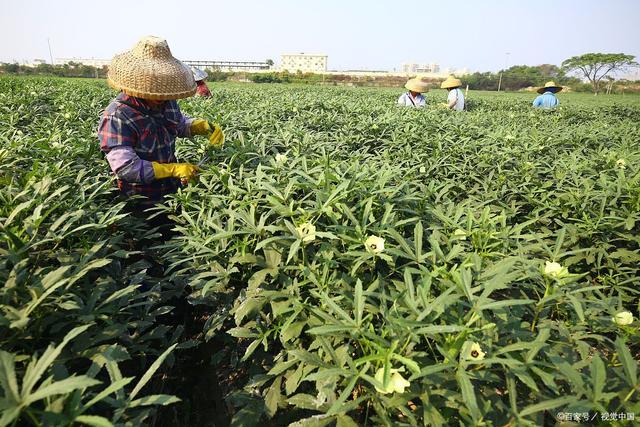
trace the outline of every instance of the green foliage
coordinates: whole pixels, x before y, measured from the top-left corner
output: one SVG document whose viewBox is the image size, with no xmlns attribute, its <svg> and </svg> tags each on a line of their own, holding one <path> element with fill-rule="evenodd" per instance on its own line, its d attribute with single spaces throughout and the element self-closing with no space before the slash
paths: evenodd
<svg viewBox="0 0 640 427">
<path fill-rule="evenodd" d="M 530 109 L 531 96 L 474 97 L 474 108 L 461 115 L 433 107 L 445 94 L 429 92 L 426 110 L 395 108 L 398 91 L 268 87 L 256 91 L 219 87 L 214 99 L 181 104 L 190 114 L 215 119 L 226 129 L 227 145 L 203 171 L 200 183 L 175 196 L 172 204 L 182 237 L 171 243 L 175 272 L 191 274 L 192 298 L 216 310 L 205 333 L 230 343 L 215 355 L 220 364 L 240 373 L 228 400 L 236 407 L 235 422 L 263 417 L 276 425 L 345 422 L 345 416 L 361 425 L 553 425 L 557 412 L 635 412 L 639 404 L 636 372 L 640 339 L 636 324 L 618 327 L 611 317 L 627 309 L 637 318 L 640 279 L 639 104 L 605 106 L 575 95 L 553 114 Z M 391 387 L 394 373 L 411 382 L 405 392 L 381 393 Z M 370 235 L 384 238 L 384 249 L 376 254 L 366 243 Z M 546 262 L 556 262 L 568 270 L 560 275 L 545 273 Z M 485 355 L 471 351 L 476 343 Z"/>
<path fill-rule="evenodd" d="M 165 277 L 149 277 L 145 261 L 134 261 L 136 238 L 154 233 L 126 214 L 111 189 L 107 166 L 99 152 L 94 132 L 97 116 L 115 93 L 99 82 L 4 78 L 0 80 L 0 282 L 0 404 L 4 423 L 63 425 L 139 425 L 148 422 L 154 406 L 176 401 L 153 386 L 159 369 L 171 363 L 183 326 L 162 323 L 172 296 L 180 295 L 185 284 L 191 301 L 209 312 L 203 335 L 219 344 L 211 359 L 226 376 L 227 401 L 233 409 L 232 425 L 524 425 L 554 424 L 557 412 L 638 412 L 638 287 L 640 283 L 639 101 L 631 96 L 598 99 L 569 93 L 555 113 L 531 110 L 531 95 L 469 93 L 473 108 L 462 114 L 436 108 L 447 96 L 443 91 L 430 91 L 424 111 L 395 106 L 400 90 L 217 84 L 213 97 L 180 101 L 185 114 L 217 121 L 226 131 L 225 149 L 209 153 L 199 183 L 178 192 L 164 208 L 176 218 L 178 236 L 153 252 L 169 268 Z M 179 159 L 198 163 L 205 154 L 205 139 L 179 142 Z M 611 318 L 626 309 L 637 318 L 631 325 L 616 325 Z M 547 262 L 561 266 L 551 275 Z"/>
<path fill-rule="evenodd" d="M 139 392 L 178 341 L 182 329 L 163 324 L 160 316 L 168 311 L 167 302 L 175 293 L 175 284 L 148 276 L 149 262 L 138 260 L 132 237 L 152 236 L 154 232 L 125 214 L 122 201 L 116 200 L 104 159 L 99 153 L 94 131 L 99 111 L 107 104 L 112 95 L 103 85 L 34 79 L 1 78 L 0 83 L 0 270 L 0 407 L 0 425 L 71 425 L 79 422 L 89 425 L 140 424 L 151 415 L 153 406 L 175 403 L 176 397 L 150 394 L 145 396 Z"/>
<path fill-rule="evenodd" d="M 530 87 L 541 86 L 545 81 L 552 80 L 559 84 L 573 86 L 579 84 L 579 80 L 575 78 L 567 77 L 561 69 L 554 65 L 550 64 L 544 64 L 537 66 L 515 65 L 498 73 L 484 72 L 485 73 L 476 72 L 463 77 L 465 84 L 469 84 L 470 89 L 483 90 L 497 90 L 501 72 L 502 74 L 502 81 L 501 88 L 505 90 L 518 90 Z"/>
<path fill-rule="evenodd" d="M 637 67 L 638 63 L 634 60 L 636 56 L 619 53 L 588 53 L 579 56 L 575 56 L 563 61 L 562 66 L 566 73 L 576 72 L 591 83 L 595 95 L 599 92 L 602 79 L 611 74 L 621 71 L 627 70 L 633 67 Z"/>
</svg>

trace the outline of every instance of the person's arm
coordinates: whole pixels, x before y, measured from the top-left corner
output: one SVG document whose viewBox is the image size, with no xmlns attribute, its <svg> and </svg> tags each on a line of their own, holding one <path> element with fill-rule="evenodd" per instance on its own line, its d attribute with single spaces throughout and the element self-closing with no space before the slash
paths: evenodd
<svg viewBox="0 0 640 427">
<path fill-rule="evenodd" d="M 542 98 L 541 96 L 537 96 L 534 100 L 532 105 L 534 106 L 532 107 L 541 107 L 542 105 Z"/>
<path fill-rule="evenodd" d="M 128 119 L 112 115 L 106 115 L 101 120 L 98 129 L 98 135 L 100 142 L 100 148 L 105 154 L 111 169 L 118 178 L 131 183 L 147 183 L 155 179 L 153 169 L 151 162 L 140 159 L 133 147 L 137 139 L 137 133 L 134 126 Z"/>
<path fill-rule="evenodd" d="M 406 94 L 402 94 L 398 99 L 397 104 L 401 106 L 405 106 L 406 104 L 405 98 Z"/>
<path fill-rule="evenodd" d="M 138 156 L 133 147 L 137 138 L 137 134 L 133 125 L 128 119 L 111 115 L 103 117 L 99 125 L 98 134 L 101 145 L 101 150 L 106 153 L 106 157 L 113 172 L 119 179 L 132 183 L 148 183 L 155 180 L 167 178 L 181 178 L 184 184 L 194 178 L 199 170 L 197 166 L 187 163 L 162 163 L 143 160 Z"/>
</svg>

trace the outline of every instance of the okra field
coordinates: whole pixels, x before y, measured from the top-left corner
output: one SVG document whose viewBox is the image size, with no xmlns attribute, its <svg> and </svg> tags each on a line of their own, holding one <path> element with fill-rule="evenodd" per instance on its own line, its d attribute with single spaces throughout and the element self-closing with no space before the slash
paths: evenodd
<svg viewBox="0 0 640 427">
<path fill-rule="evenodd" d="M 208 152 L 206 138 L 178 139 L 178 159 L 201 165 L 199 180 L 179 191 L 162 208 L 175 218 L 177 235 L 163 244 L 154 229 L 125 211 L 95 134 L 100 113 L 117 94 L 102 81 L 1 77 L 0 90 L 0 425 L 127 425 L 340 426 L 557 425 L 566 414 L 579 414 L 604 425 L 631 425 L 632 413 L 640 417 L 639 357 L 640 227 L 640 96 L 559 94 L 561 105 L 556 111 L 532 110 L 533 94 L 468 93 L 468 111 L 456 113 L 437 107 L 447 98 L 444 91 L 429 92 L 424 110 L 396 107 L 402 89 L 242 84 L 212 84 L 213 97 L 180 100 L 183 114 L 219 122 L 227 138 L 223 149 Z M 603 413 L 625 414 L 625 420 L 603 421 Z"/>
</svg>

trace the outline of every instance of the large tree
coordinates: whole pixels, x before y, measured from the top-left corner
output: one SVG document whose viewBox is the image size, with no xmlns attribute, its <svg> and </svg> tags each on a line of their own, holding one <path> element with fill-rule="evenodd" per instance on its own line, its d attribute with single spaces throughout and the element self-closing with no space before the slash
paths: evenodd
<svg viewBox="0 0 640 427">
<path fill-rule="evenodd" d="M 608 74 L 626 70 L 632 67 L 638 66 L 638 63 L 634 61 L 635 57 L 632 55 L 628 55 L 621 53 L 589 53 L 578 56 L 574 56 L 562 62 L 562 67 L 565 72 L 577 72 L 583 75 L 591 84 L 596 95 L 600 88 L 600 83 Z"/>
</svg>

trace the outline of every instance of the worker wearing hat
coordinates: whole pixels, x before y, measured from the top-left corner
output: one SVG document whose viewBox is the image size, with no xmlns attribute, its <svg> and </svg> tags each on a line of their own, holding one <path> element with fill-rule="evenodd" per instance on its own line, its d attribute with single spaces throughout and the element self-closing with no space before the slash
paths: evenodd
<svg viewBox="0 0 640 427">
<path fill-rule="evenodd" d="M 126 196 L 146 196 L 145 202 L 137 202 L 141 208 L 146 208 L 162 200 L 168 194 L 172 193 L 197 175 L 198 167 L 191 164 L 178 162 L 175 153 L 175 142 L 177 137 L 189 137 L 195 135 L 208 136 L 211 144 L 221 146 L 225 138 L 219 126 L 202 119 L 189 118 L 182 114 L 176 100 L 192 96 L 197 89 L 191 69 L 173 57 L 166 41 L 157 37 L 149 36 L 141 39 L 131 50 L 115 56 L 111 62 L 108 73 L 108 84 L 121 92 L 106 108 L 100 119 L 98 130 L 100 145 L 117 180 L 121 193 Z"/>
<path fill-rule="evenodd" d="M 409 91 L 404 93 L 398 98 L 398 105 L 417 108 L 425 106 L 425 98 L 422 93 L 428 92 L 428 84 L 417 78 L 413 78 L 408 80 L 404 87 Z"/>
<path fill-rule="evenodd" d="M 441 89 L 448 89 L 447 105 L 446 103 L 447 108 L 457 111 L 463 111 L 465 102 L 464 95 L 460 88 L 462 85 L 461 81 L 452 75 L 451 74 L 448 78 L 441 83 Z"/>
<path fill-rule="evenodd" d="M 205 97 L 211 97 L 211 93 L 205 81 L 208 75 L 205 71 L 199 68 L 191 66 L 191 67 L 196 85 L 196 96 Z"/>
<path fill-rule="evenodd" d="M 554 81 L 550 81 L 536 91 L 541 95 L 538 95 L 533 102 L 533 108 L 551 109 L 556 107 L 559 105 L 559 101 L 555 95 L 557 93 L 561 91 L 563 87 L 556 85 Z"/>
</svg>

